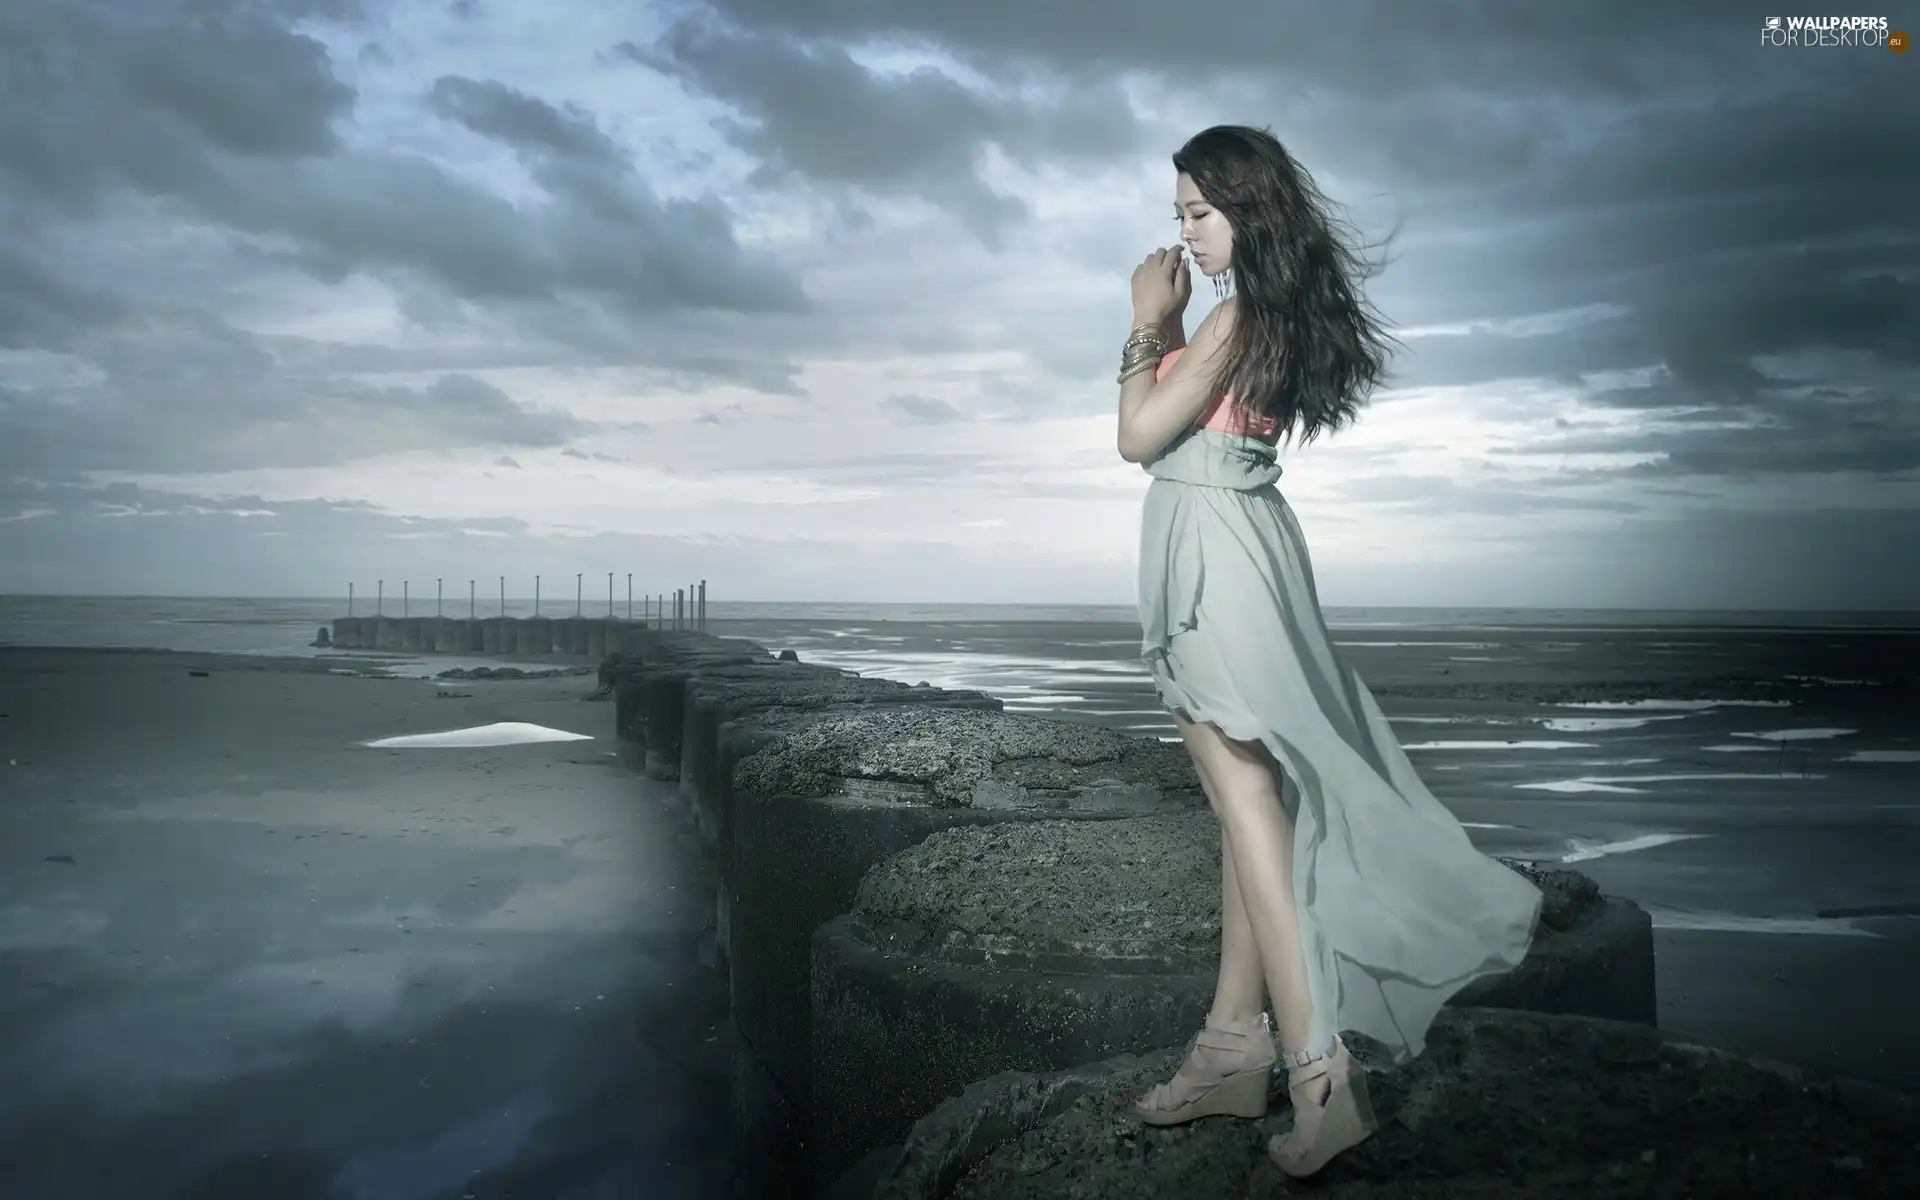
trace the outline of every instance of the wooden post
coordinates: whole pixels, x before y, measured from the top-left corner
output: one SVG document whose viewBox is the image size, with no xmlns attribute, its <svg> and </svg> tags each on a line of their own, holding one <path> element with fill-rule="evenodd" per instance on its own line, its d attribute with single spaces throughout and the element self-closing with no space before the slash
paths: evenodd
<svg viewBox="0 0 1920 1200">
<path fill-rule="evenodd" d="M 609 602 L 608 615 L 610 619 L 614 616 L 614 572 L 608 572 L 609 586 Z"/>
<path fill-rule="evenodd" d="M 627 573 L 627 620 L 633 621 L 632 604 L 633 600 L 632 579 L 632 572 Z"/>
<path fill-rule="evenodd" d="M 583 596 L 583 573 L 576 573 L 576 618 L 582 616 Z"/>
<path fill-rule="evenodd" d="M 439 619 L 443 617 L 443 578 L 436 577 L 436 618 Z"/>
<path fill-rule="evenodd" d="M 376 609 L 376 617 L 383 615 L 384 580 L 377 580 L 377 586 Z"/>
<path fill-rule="evenodd" d="M 541 576 L 536 573 L 535 580 L 536 584 L 535 593 L 534 615 L 537 617 L 540 613 L 540 600 Z"/>
<path fill-rule="evenodd" d="M 354 584 L 350 581 L 348 591 L 348 595 L 347 616 L 352 617 L 354 598 Z"/>
<path fill-rule="evenodd" d="M 500 614 L 503 618 L 505 614 L 505 599 L 504 576 L 499 576 L 500 592 Z"/>
<path fill-rule="evenodd" d="M 477 610 L 476 593 L 475 589 L 476 581 L 470 579 L 470 620 L 477 620 Z"/>
</svg>

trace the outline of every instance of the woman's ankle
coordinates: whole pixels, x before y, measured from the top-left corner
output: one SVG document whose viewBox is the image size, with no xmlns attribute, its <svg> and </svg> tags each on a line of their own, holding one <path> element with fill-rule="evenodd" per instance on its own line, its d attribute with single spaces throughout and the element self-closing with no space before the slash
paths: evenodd
<svg viewBox="0 0 1920 1200">
<path fill-rule="evenodd" d="M 1214 1028 L 1232 1030 L 1245 1030 L 1256 1026 L 1263 1030 L 1270 1029 L 1266 1012 L 1262 1010 L 1250 1013 L 1226 1013 L 1216 1010 L 1210 1012 L 1206 1020 L 1207 1025 Z"/>
</svg>

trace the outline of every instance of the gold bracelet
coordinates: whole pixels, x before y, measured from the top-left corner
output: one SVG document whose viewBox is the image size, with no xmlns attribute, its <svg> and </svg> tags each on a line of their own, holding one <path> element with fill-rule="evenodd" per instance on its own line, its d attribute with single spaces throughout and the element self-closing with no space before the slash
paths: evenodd
<svg viewBox="0 0 1920 1200">
<path fill-rule="evenodd" d="M 1132 376 L 1143 373 L 1156 367 L 1158 361 L 1148 361 L 1135 366 L 1130 369 L 1124 369 L 1116 378 L 1116 383 L 1123 384 Z"/>
</svg>

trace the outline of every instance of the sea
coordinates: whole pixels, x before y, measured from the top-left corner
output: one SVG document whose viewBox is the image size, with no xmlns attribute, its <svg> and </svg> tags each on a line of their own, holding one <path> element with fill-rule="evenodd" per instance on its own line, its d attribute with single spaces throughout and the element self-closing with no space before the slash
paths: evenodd
<svg viewBox="0 0 1920 1200">
<path fill-rule="evenodd" d="M 1574 867 L 1650 912 L 1657 944 L 1661 1024 L 1721 1044 L 1804 1060 L 1920 1091 L 1920 1038 L 1910 1014 L 1920 971 L 1920 613 L 1330 607 L 1323 613 L 1336 650 L 1374 691 L 1422 778 L 1486 853 Z M 1007 709 L 1172 740 L 1176 733 L 1140 662 L 1140 632 L 1132 606 L 712 602 L 707 629 L 861 674 L 992 693 Z M 460 665 L 554 665 L 338 651 L 314 646 L 316 631 L 347 611 L 344 599 L 0 596 L 0 646 L 110 647 L 333 659 L 421 680 Z M 435 602 L 381 597 L 385 612 L 432 616 Z M 450 617 L 500 615 L 503 605 L 462 602 L 439 607 Z M 508 599 L 505 616 L 533 615 L 534 601 Z M 574 616 L 575 604 L 544 602 L 542 615 Z M 579 605 L 580 615 L 608 615 L 606 603 Z"/>
</svg>

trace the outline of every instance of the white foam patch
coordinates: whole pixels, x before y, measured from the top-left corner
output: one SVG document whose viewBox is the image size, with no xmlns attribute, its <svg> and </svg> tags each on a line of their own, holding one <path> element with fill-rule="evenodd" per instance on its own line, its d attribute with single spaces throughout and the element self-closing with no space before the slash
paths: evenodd
<svg viewBox="0 0 1920 1200">
<path fill-rule="evenodd" d="M 1920 762 L 1920 751 L 1892 750 L 1882 751 L 1857 751 L 1845 757 L 1842 761 L 1892 763 L 1911 763 Z"/>
<path fill-rule="evenodd" d="M 1603 710 L 1635 709 L 1696 711 L 1724 707 L 1791 707 L 1791 701 L 1743 700 L 1673 700 L 1647 699 L 1646 700 L 1620 701 L 1572 702 L 1553 705 L 1552 707 Z"/>
<path fill-rule="evenodd" d="M 1825 775 L 1794 772 L 1745 773 L 1725 772 L 1721 773 L 1685 773 L 1635 776 L 1593 777 L 1513 785 L 1520 789 L 1549 791 L 1569 793 L 1590 792 L 1638 793 L 1646 789 L 1626 785 L 1686 781 L 1760 779 L 1775 780 L 1784 778 L 1807 779 L 1825 779 Z"/>
<path fill-rule="evenodd" d="M 1463 828 L 1476 829 L 1514 829 L 1518 826 L 1507 824 L 1472 822 L 1461 822 Z"/>
<path fill-rule="evenodd" d="M 1389 715 L 1388 720 L 1392 723 L 1423 724 L 1511 724 L 1515 722 L 1492 718 L 1449 716 L 1411 716 Z"/>
<path fill-rule="evenodd" d="M 1702 748 L 1709 752 L 1732 753 L 1779 753 L 1774 747 L 1757 745 L 1715 745 Z"/>
<path fill-rule="evenodd" d="M 583 735 L 522 722 L 505 722 L 458 730 L 385 738 L 365 743 L 372 748 L 448 748 L 481 747 L 584 740 L 592 740 L 591 735 Z"/>
<path fill-rule="evenodd" d="M 1857 729 L 1835 728 L 1809 728 L 1806 729 L 1781 730 L 1761 732 L 1735 732 L 1730 736 L 1781 742 L 1792 740 L 1822 740 L 1859 733 Z"/>
<path fill-rule="evenodd" d="M 1341 647 L 1372 647 L 1391 648 L 1414 647 L 1434 647 L 1468 649 L 1488 649 L 1497 648 L 1498 643 L 1463 642 L 1459 641 L 1335 641 L 1334 645 Z"/>
<path fill-rule="evenodd" d="M 1684 720 L 1688 714 L 1636 717 L 1546 718 L 1540 721 L 1544 728 L 1555 732 L 1578 733 L 1641 728 L 1656 721 Z"/>
<path fill-rule="evenodd" d="M 1469 749 L 1473 750 L 1492 749 L 1551 749 L 1596 748 L 1596 744 L 1581 742 L 1509 740 L 1505 741 L 1478 740 L 1419 743 L 1403 745 L 1402 750 L 1430 750 L 1441 749 L 1452 750 Z"/>
<path fill-rule="evenodd" d="M 1806 917 L 1764 917 L 1735 914 L 1656 909 L 1649 910 L 1654 928 L 1699 931 L 1878 938 L 1885 936 L 1845 921 Z"/>
<path fill-rule="evenodd" d="M 1572 863 L 1588 861 L 1608 856 L 1648 849 L 1680 841 L 1697 839 L 1710 835 L 1677 833 L 1659 833 L 1645 835 L 1620 841 L 1601 843 L 1585 843 L 1576 838 L 1570 843 L 1575 848 L 1557 859 L 1560 863 Z"/>
</svg>

